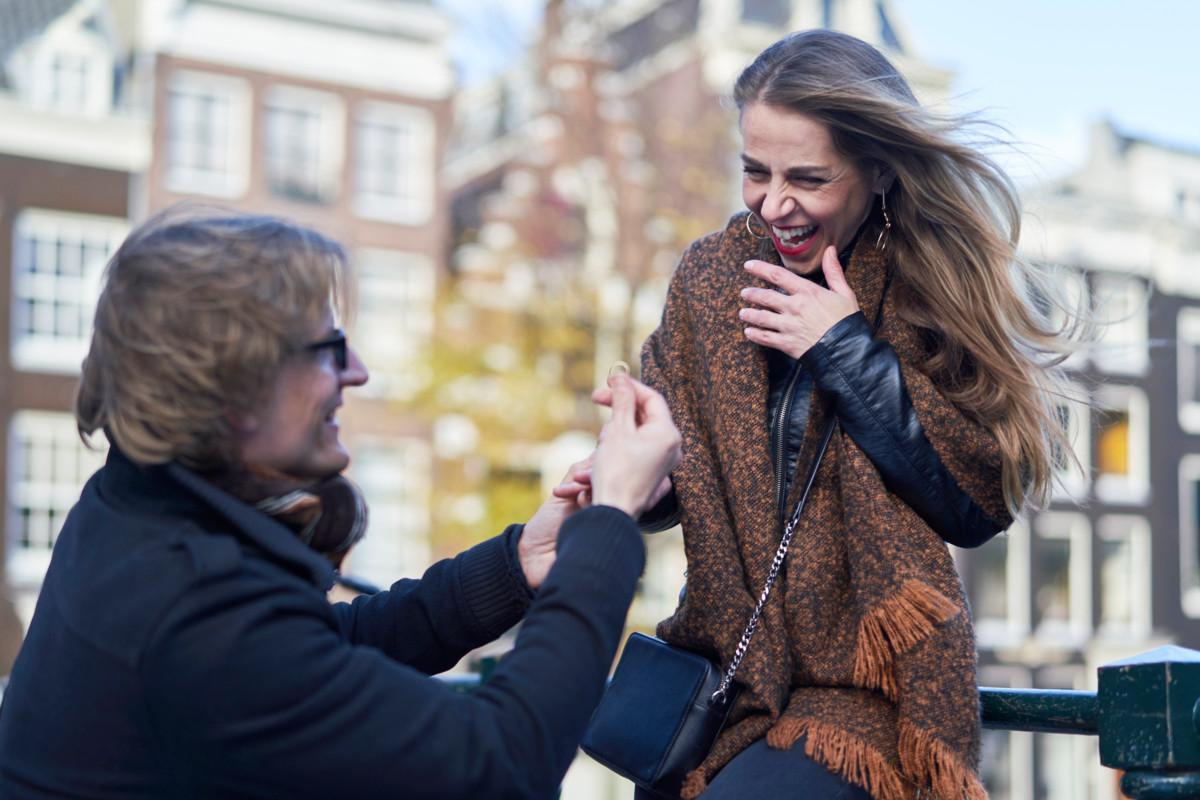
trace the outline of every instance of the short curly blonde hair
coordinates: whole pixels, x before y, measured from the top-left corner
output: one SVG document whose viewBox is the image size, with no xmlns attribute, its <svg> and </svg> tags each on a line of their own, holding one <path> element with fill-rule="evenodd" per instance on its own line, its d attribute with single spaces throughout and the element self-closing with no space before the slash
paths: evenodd
<svg viewBox="0 0 1200 800">
<path fill-rule="evenodd" d="M 151 218 L 130 234 L 106 267 L 88 355 L 84 362 L 75 407 L 78 428 L 84 440 L 102 428 L 111 443 L 138 464 L 160 464 L 175 460 L 195 469 L 215 469 L 231 465 L 235 459 L 230 414 L 251 409 L 271 386 L 286 358 L 300 351 L 330 308 L 344 308 L 345 251 L 339 244 L 313 230 L 281 219 L 205 207 L 175 206 Z"/>
</svg>

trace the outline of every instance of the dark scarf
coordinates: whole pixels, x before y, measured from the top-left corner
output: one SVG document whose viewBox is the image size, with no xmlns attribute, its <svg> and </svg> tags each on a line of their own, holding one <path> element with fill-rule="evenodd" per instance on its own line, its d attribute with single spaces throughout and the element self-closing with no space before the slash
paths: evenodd
<svg viewBox="0 0 1200 800">
<path fill-rule="evenodd" d="M 787 749 L 804 737 L 807 754 L 881 800 L 906 800 L 918 796 L 940 800 L 978 800 L 987 796 L 976 774 L 980 737 L 973 634 L 963 591 L 946 545 L 915 512 L 887 490 L 872 463 L 847 435 L 837 430 L 823 461 L 785 566 L 737 677 L 744 689 L 710 755 L 685 783 L 684 798 L 699 797 L 710 778 L 740 751 L 764 736 L 771 747 Z M 676 613 L 658 626 L 659 637 L 729 663 L 765 579 L 781 533 L 771 490 L 774 476 L 765 426 L 768 380 L 766 358 L 742 333 L 739 290 L 753 281 L 741 264 L 762 254 L 738 214 L 726 229 L 691 246 L 674 275 L 662 322 L 643 348 L 643 378 L 666 395 L 684 442 L 684 459 L 673 475 L 680 506 L 688 568 L 687 591 Z M 923 355 L 918 332 L 898 318 L 895 287 L 888 293 L 878 337 L 891 343 L 900 358 L 906 387 L 926 433 L 960 486 L 997 520 L 1008 520 L 1001 493 L 999 450 L 993 437 L 946 401 L 917 366 Z M 845 272 L 867 319 L 879 312 L 887 269 L 873 230 L 860 237 Z M 815 390 L 799 465 L 810 464 L 828 413 L 825 399 Z M 788 507 L 794 507 L 802 481 L 796 481 Z"/>
<path fill-rule="evenodd" d="M 329 560 L 335 570 L 339 569 L 346 554 L 365 534 L 368 514 L 364 498 L 356 486 L 339 473 L 316 482 L 298 480 L 279 472 L 256 467 L 241 466 L 228 471 L 210 474 L 205 477 L 220 488 L 275 519 L 293 531 L 303 543 Z"/>
</svg>

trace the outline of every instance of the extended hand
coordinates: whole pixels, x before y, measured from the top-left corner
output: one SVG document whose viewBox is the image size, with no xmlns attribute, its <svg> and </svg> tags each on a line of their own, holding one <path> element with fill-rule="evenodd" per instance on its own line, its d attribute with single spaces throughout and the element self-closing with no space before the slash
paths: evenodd
<svg viewBox="0 0 1200 800">
<path fill-rule="evenodd" d="M 738 317 L 748 325 L 743 332 L 750 341 L 782 351 L 793 358 L 797 358 L 809 349 L 836 323 L 859 310 L 856 296 L 847 284 L 834 247 L 829 246 L 823 254 L 822 263 L 827 289 L 782 267 L 756 260 L 746 262 L 745 267 L 748 272 L 780 288 L 783 292 L 759 288 L 746 288 L 741 291 L 741 298 L 753 306 L 741 309 Z"/>
<path fill-rule="evenodd" d="M 613 415 L 602 432 L 590 478 L 592 502 L 617 507 L 636 517 L 655 502 L 670 488 L 669 475 L 681 458 L 681 440 L 664 399 L 659 393 L 623 373 L 610 377 L 610 390 L 599 390 L 592 396 L 595 401 L 612 407 Z"/>
<path fill-rule="evenodd" d="M 544 580 L 556 558 L 557 538 L 562 523 L 571 513 L 588 504 L 588 485 L 575 479 L 575 475 L 589 473 L 595 453 L 571 467 L 561 483 L 552 490 L 551 496 L 547 498 L 526 524 L 518 544 L 518 556 L 526 581 L 531 589 L 536 590 Z"/>
</svg>

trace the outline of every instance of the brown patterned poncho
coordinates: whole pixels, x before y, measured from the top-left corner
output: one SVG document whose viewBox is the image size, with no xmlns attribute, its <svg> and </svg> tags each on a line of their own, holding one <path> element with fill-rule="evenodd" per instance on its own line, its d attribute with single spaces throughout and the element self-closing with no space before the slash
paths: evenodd
<svg viewBox="0 0 1200 800">
<path fill-rule="evenodd" d="M 836 430 L 760 625 L 736 679 L 744 688 L 714 749 L 684 785 L 683 798 L 697 798 L 720 767 L 764 735 L 771 747 L 788 749 L 804 736 L 807 754 L 880 800 L 986 798 L 976 773 L 980 738 L 973 633 L 961 584 L 945 543 L 914 511 L 887 490 L 872 463 L 847 435 Z M 768 375 L 765 355 L 742 333 L 740 289 L 755 282 L 742 263 L 765 256 L 738 214 L 724 230 L 701 239 L 687 251 L 672 280 L 662 323 L 643 348 L 643 378 L 666 396 L 683 438 L 683 461 L 672 476 L 679 500 L 688 566 L 686 594 L 675 614 L 657 627 L 661 639 L 710 655 L 727 666 L 766 578 L 780 535 L 767 430 Z M 898 352 L 907 389 L 926 434 L 955 480 L 993 520 L 1010 520 L 1002 498 L 999 449 L 993 437 L 949 403 L 916 367 L 923 355 L 918 332 L 895 313 L 899 278 L 887 296 L 878 336 Z M 864 231 L 845 270 L 847 280 L 868 320 L 876 318 L 887 267 L 873 231 Z M 794 507 L 826 416 L 816 391 L 788 507 Z M 780 263 L 772 247 L 768 259 Z"/>
</svg>

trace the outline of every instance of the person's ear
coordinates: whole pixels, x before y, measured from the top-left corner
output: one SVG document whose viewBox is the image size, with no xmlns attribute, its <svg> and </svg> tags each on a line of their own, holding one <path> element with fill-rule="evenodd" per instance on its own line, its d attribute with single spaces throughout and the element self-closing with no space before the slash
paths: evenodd
<svg viewBox="0 0 1200 800">
<path fill-rule="evenodd" d="M 891 188 L 895 180 L 896 175 L 894 170 L 886 165 L 882 164 L 876 164 L 871 189 L 872 193 L 877 194 L 886 194 Z"/>
<path fill-rule="evenodd" d="M 240 412 L 230 411 L 226 413 L 226 420 L 232 433 L 239 438 L 244 438 L 252 435 L 260 429 L 261 424 L 257 416 L 248 412 Z"/>
</svg>

